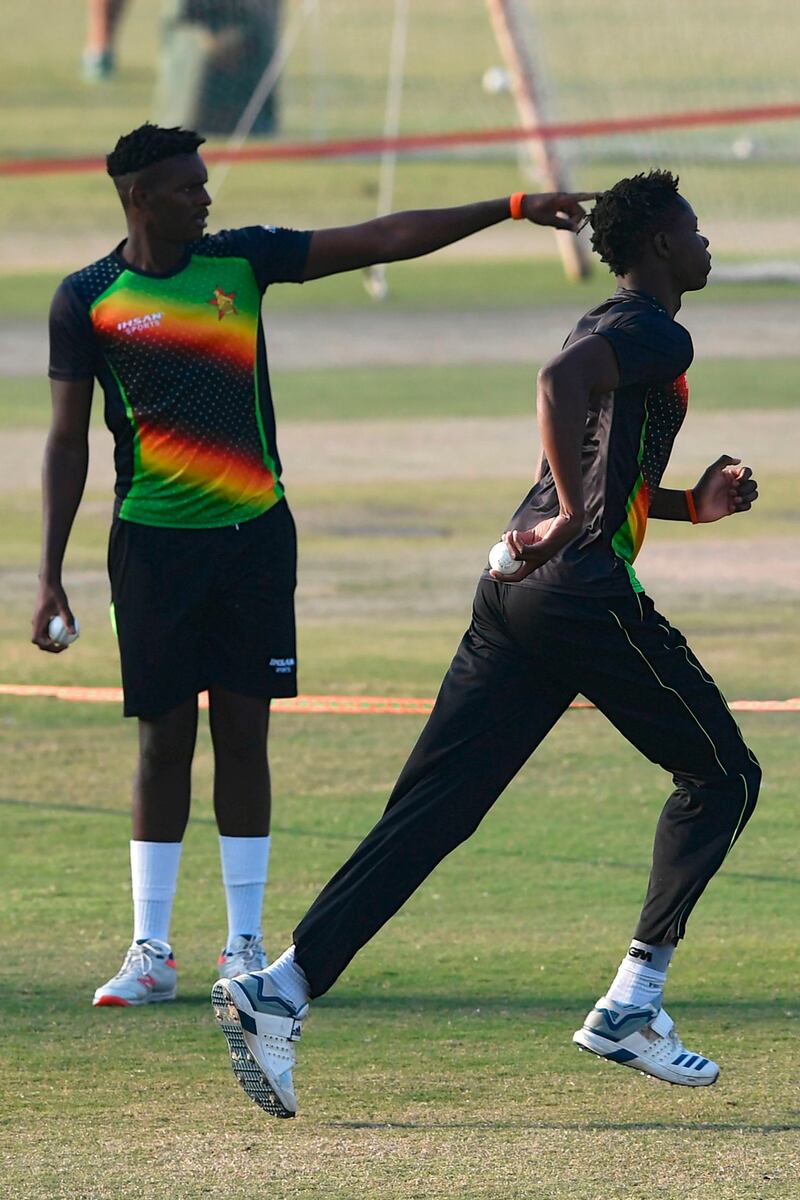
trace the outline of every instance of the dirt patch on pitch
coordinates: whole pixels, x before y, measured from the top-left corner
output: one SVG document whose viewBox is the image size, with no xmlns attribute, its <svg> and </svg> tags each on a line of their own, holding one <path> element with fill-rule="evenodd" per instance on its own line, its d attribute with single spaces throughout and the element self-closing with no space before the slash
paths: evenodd
<svg viewBox="0 0 800 1200">
<path fill-rule="evenodd" d="M 381 308 L 353 311 L 315 311 L 311 292 L 308 309 L 289 313 L 266 311 L 265 320 L 271 367 L 289 371 L 295 370 L 430 365 L 537 364 L 552 356 L 582 311 L 582 302 L 548 308 L 476 311 L 393 311 Z M 715 304 L 689 305 L 678 318 L 688 328 L 702 357 L 793 357 L 797 355 L 797 302 L 764 301 L 751 304 Z M 47 367 L 47 330 L 45 321 L 5 320 L 0 331 L 0 376 L 45 375 Z"/>
<path fill-rule="evenodd" d="M 474 484 L 490 489 L 493 480 L 519 480 L 520 495 L 538 455 L 538 443 L 533 418 L 517 418 L 285 423 L 279 433 L 285 481 L 301 515 L 304 489 L 330 486 L 334 499 L 337 485 L 409 484 L 418 487 L 428 481 L 465 483 L 465 498 L 474 497 Z M 329 615 L 339 608 L 352 617 L 360 608 L 373 614 L 397 609 L 397 589 L 414 573 L 415 586 L 404 590 L 406 612 L 446 612 L 469 596 L 486 548 L 477 544 L 468 553 L 443 557 L 439 540 L 408 529 L 408 516 L 403 516 L 403 529 L 363 529 L 363 511 L 355 512 L 352 530 L 343 507 L 336 505 L 330 548 L 305 565 L 301 605 L 310 611 L 321 604 Z M 686 530 L 686 536 L 660 543 L 651 537 L 637 566 L 646 585 L 663 594 L 756 594 L 768 579 L 771 596 L 800 593 L 800 539 L 788 536 L 722 538 L 713 530 Z M 730 415 L 716 413 L 691 415 L 677 444 L 669 472 L 674 486 L 694 478 L 723 451 L 750 461 L 764 481 L 771 472 L 794 471 L 800 430 L 800 413 L 782 410 Z M 8 431 L 0 447 L 0 491 L 8 495 L 37 492 L 45 431 Z M 109 504 L 113 486 L 113 464 L 110 434 L 92 431 L 88 504 Z M 363 578 L 363 537 L 383 537 L 397 544 L 413 537 L 414 550 L 375 552 L 382 562 L 376 576 Z M 352 578 L 352 589 L 342 584 Z"/>
<path fill-rule="evenodd" d="M 313 485 L 466 480 L 519 479 L 521 490 L 538 456 L 538 438 L 533 417 L 515 417 L 335 422 L 284 422 L 278 434 L 286 484 L 292 488 Z M 715 413 L 690 414 L 673 453 L 669 471 L 693 474 L 724 453 L 744 458 L 761 473 L 795 470 L 800 427 L 800 411 L 774 410 L 755 413 Z M 4 432 L 0 449 L 0 492 L 12 493 L 39 488 L 41 458 L 46 437 L 45 430 L 12 430 Z M 103 428 L 91 431 L 89 490 L 110 492 L 113 486 L 113 453 L 110 435 Z"/>
</svg>

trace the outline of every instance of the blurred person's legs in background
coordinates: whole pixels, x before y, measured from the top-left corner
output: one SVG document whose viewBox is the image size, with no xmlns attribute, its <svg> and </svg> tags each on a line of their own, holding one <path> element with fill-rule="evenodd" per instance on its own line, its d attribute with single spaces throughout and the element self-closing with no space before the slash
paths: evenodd
<svg viewBox="0 0 800 1200">
<path fill-rule="evenodd" d="M 120 21 L 128 0 L 88 0 L 86 44 L 82 56 L 81 64 L 83 77 L 88 82 L 96 82 L 109 78 L 115 72 L 115 40 Z"/>
</svg>

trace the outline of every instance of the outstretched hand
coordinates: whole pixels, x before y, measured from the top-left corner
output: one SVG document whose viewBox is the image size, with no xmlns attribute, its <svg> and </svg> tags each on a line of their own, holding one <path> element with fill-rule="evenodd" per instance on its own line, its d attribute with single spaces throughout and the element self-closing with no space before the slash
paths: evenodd
<svg viewBox="0 0 800 1200">
<path fill-rule="evenodd" d="M 513 530 L 505 532 L 502 538 L 514 557 L 521 560 L 519 569 L 512 574 L 504 574 L 494 570 L 490 570 L 491 577 L 499 582 L 512 583 L 521 581 L 549 560 L 580 533 L 583 527 L 583 518 L 560 513 L 556 517 L 543 520 L 535 528 L 523 531 Z"/>
<path fill-rule="evenodd" d="M 698 522 L 709 523 L 736 513 L 748 511 L 758 497 L 758 488 L 750 467 L 741 465 L 741 459 L 722 454 L 719 459 L 708 467 L 694 488 L 693 493 Z"/>
<path fill-rule="evenodd" d="M 525 194 L 521 204 L 521 213 L 524 218 L 536 224 L 577 232 L 581 229 L 587 218 L 587 214 L 581 202 L 595 200 L 600 193 L 594 192 L 586 193 L 559 193 Z"/>
</svg>

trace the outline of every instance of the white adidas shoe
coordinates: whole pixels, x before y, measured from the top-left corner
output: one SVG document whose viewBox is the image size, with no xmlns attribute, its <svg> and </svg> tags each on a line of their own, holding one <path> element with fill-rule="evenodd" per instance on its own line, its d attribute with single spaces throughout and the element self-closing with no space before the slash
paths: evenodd
<svg viewBox="0 0 800 1200">
<path fill-rule="evenodd" d="M 127 952 L 120 970 L 110 980 L 94 991 L 93 1006 L 132 1006 L 174 1000 L 177 989 L 177 974 L 176 963 L 169 945 L 157 939 L 134 941 Z"/>
<path fill-rule="evenodd" d="M 657 1010 L 651 1005 L 622 1005 L 605 996 L 600 998 L 587 1016 L 582 1027 L 573 1036 L 573 1040 L 579 1047 L 607 1059 L 676 1085 L 698 1087 L 715 1084 L 720 1072 L 719 1066 L 699 1053 L 688 1051 L 677 1034 L 673 1020 L 663 1008 Z"/>
<path fill-rule="evenodd" d="M 213 987 L 211 997 L 215 1015 L 227 1040 L 233 1072 L 249 1097 L 271 1115 L 281 1118 L 294 1118 L 297 1108 L 292 1073 L 296 1058 L 294 1044 L 300 1037 L 302 1023 L 308 1012 L 308 1003 L 298 1009 L 274 993 L 268 975 L 254 972 L 231 980 L 222 977 Z"/>
<path fill-rule="evenodd" d="M 218 974 L 221 978 L 230 979 L 245 974 L 266 969 L 268 961 L 263 944 L 261 933 L 253 935 L 238 935 L 221 951 L 217 962 Z"/>
</svg>

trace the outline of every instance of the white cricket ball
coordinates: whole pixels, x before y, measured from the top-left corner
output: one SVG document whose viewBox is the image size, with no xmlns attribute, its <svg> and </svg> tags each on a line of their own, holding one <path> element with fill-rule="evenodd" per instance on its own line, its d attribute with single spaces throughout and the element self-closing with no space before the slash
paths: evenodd
<svg viewBox="0 0 800 1200">
<path fill-rule="evenodd" d="M 746 160 L 752 158 L 756 149 L 756 145 L 752 138 L 744 136 L 736 139 L 732 142 L 731 147 L 732 152 L 735 158 L 739 160 Z"/>
<path fill-rule="evenodd" d="M 509 72 L 506 68 L 498 66 L 493 66 L 486 69 L 483 74 L 481 82 L 483 90 L 488 94 L 499 94 L 511 90 L 511 77 Z"/>
<path fill-rule="evenodd" d="M 522 565 L 521 560 L 515 559 L 505 542 L 501 541 L 493 546 L 489 553 L 488 559 L 490 567 L 499 573 L 508 575 L 515 573 Z"/>
<path fill-rule="evenodd" d="M 76 618 L 74 622 L 75 632 L 71 634 L 59 614 L 51 618 L 48 628 L 48 634 L 51 640 L 57 644 L 63 646 L 69 646 L 78 638 L 80 631 L 79 623 Z"/>
</svg>

